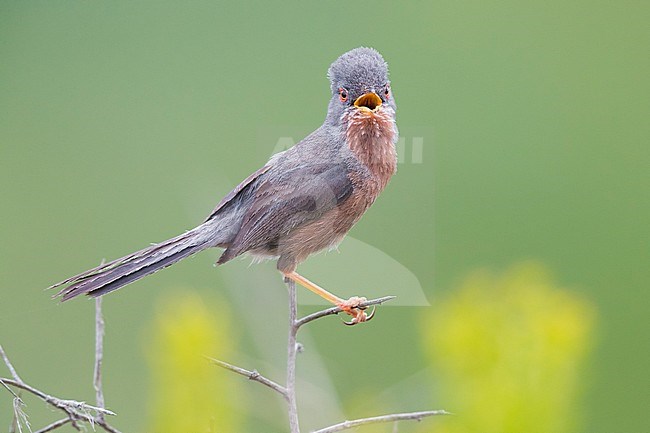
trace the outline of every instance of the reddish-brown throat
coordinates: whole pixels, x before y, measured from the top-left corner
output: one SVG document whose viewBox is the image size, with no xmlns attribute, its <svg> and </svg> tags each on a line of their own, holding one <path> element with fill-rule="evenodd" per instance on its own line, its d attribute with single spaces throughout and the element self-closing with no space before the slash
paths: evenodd
<svg viewBox="0 0 650 433">
<path fill-rule="evenodd" d="M 396 171 L 396 153 L 394 143 L 396 131 L 394 115 L 394 110 L 389 105 L 383 105 L 380 97 L 375 92 L 369 92 L 357 98 L 354 102 L 353 107 L 344 114 L 343 122 L 347 125 L 346 136 L 349 147 L 357 156 L 362 163 L 367 166 L 379 182 L 381 190 Z"/>
</svg>

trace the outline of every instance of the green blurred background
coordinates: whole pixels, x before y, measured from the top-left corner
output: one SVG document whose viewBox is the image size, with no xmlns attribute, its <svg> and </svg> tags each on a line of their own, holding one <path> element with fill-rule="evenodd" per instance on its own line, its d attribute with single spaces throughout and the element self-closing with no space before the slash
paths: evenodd
<svg viewBox="0 0 650 433">
<path fill-rule="evenodd" d="M 343 293 L 377 296 L 401 290 L 381 285 L 380 271 L 365 251 L 379 251 L 399 264 L 404 280 L 414 275 L 433 308 L 407 304 L 381 309 L 372 325 L 353 328 L 341 327 L 335 318 L 316 323 L 301 338 L 307 350 L 300 360 L 301 406 L 305 431 L 342 419 L 398 410 L 445 408 L 456 418 L 402 426 L 399 431 L 647 432 L 649 403 L 649 6 L 644 2 L 0 2 L 0 340 L 24 380 L 60 397 L 92 400 L 93 304 L 83 300 L 57 305 L 42 289 L 103 259 L 115 258 L 195 226 L 234 185 L 265 162 L 283 136 L 295 139 L 321 124 L 330 94 L 325 72 L 338 55 L 361 44 L 378 48 L 390 64 L 399 123 L 405 142 L 399 172 L 378 202 L 350 234 L 362 246 L 315 257 L 305 268 L 319 283 Z M 215 427 L 211 431 L 285 432 L 282 403 L 266 389 L 196 367 L 186 381 L 166 384 L 187 363 L 173 357 L 193 350 L 256 368 L 282 381 L 285 343 L 285 291 L 271 263 L 250 267 L 244 260 L 214 270 L 217 252 L 204 253 L 106 298 L 105 393 L 109 407 L 119 414 L 113 423 L 124 432 L 181 431 L 162 417 L 183 404 L 170 404 L 174 390 L 195 384 L 190 399 L 219 398 L 204 405 Z M 488 352 L 473 352 L 478 340 L 501 337 L 491 354 L 496 367 L 491 371 L 449 366 L 448 359 L 478 359 Z M 508 412 L 513 422 L 464 424 L 496 412 L 507 377 L 510 401 L 518 396 L 531 404 Z M 58 416 L 29 398 L 27 411 L 35 428 Z M 0 431 L 11 423 L 10 397 L 0 392 Z M 540 390 L 528 387 L 529 372 L 546 368 Z M 534 423 L 536 430 L 516 421 L 559 418 L 563 427 Z M 471 332 L 457 331 L 466 318 L 486 317 Z M 501 288 L 511 286 L 540 289 L 528 297 Z M 544 272 L 516 270 L 532 258 Z M 486 396 L 479 402 L 462 397 L 464 388 Z M 523 367 L 523 373 L 503 368 L 502 359 Z M 412 144 L 421 139 L 422 159 L 414 156 Z M 535 399 L 528 396 L 550 395 L 534 411 Z M 528 343 L 540 356 L 521 356 Z M 503 277 L 472 277 L 478 271 Z M 489 413 L 473 416 L 474 405 Z M 508 338 L 518 328 L 531 331 Z"/>
</svg>

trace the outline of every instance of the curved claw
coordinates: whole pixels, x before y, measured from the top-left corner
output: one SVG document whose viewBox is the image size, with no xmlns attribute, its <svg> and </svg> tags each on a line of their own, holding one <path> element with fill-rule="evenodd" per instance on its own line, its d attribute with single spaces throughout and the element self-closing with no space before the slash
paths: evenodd
<svg viewBox="0 0 650 433">
<path fill-rule="evenodd" d="M 376 310 L 376 306 L 372 305 L 372 310 L 370 314 L 366 315 L 365 311 L 366 307 L 359 308 L 359 314 L 350 321 L 343 321 L 344 325 L 351 326 L 356 325 L 363 322 L 367 322 L 371 320 L 375 315 Z"/>
<path fill-rule="evenodd" d="M 366 322 L 372 320 L 372 319 L 375 315 L 376 310 L 376 306 L 374 305 L 373 304 L 371 313 L 367 315 L 365 322 L 366 320 Z"/>
</svg>

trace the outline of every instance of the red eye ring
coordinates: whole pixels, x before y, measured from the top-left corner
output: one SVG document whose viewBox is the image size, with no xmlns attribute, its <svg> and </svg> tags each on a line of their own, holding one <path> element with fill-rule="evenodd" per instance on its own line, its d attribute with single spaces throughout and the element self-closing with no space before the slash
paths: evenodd
<svg viewBox="0 0 650 433">
<path fill-rule="evenodd" d="M 346 89 L 341 87 L 340 89 L 339 87 L 339 93 L 340 101 L 342 102 L 346 102 L 348 98 L 348 93 Z"/>
</svg>

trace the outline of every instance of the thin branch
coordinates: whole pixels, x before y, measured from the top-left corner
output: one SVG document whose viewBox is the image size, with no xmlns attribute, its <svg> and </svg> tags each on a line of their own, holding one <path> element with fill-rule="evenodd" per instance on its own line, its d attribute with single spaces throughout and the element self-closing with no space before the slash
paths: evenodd
<svg viewBox="0 0 650 433">
<path fill-rule="evenodd" d="M 16 426 L 18 429 L 19 433 L 23 433 L 23 425 L 31 432 L 32 430 L 29 422 L 28 417 L 25 413 L 22 408 L 25 404 L 18 398 L 13 398 L 13 413 L 14 423 L 11 427 Z"/>
<path fill-rule="evenodd" d="M 333 307 L 317 312 L 316 312 L 299 319 L 296 323 L 297 329 L 304 325 L 314 320 L 331 315 L 337 314 L 343 311 L 340 307 Z M 369 300 L 360 304 L 359 307 L 364 308 L 369 306 L 378 305 L 396 298 L 396 296 L 385 296 L 383 297 Z"/>
<path fill-rule="evenodd" d="M 286 388 L 275 382 L 261 375 L 255 370 L 248 370 L 214 358 L 205 357 L 211 362 L 218 366 L 243 376 L 250 380 L 258 382 L 268 387 L 283 396 L 284 399 L 288 401 L 288 396 Z"/>
<path fill-rule="evenodd" d="M 296 359 L 298 351 L 297 335 L 300 325 L 297 316 L 297 298 L 295 282 L 293 280 L 285 279 L 288 290 L 289 304 L 289 319 L 288 342 L 287 371 L 286 386 L 288 398 L 288 410 L 290 429 L 290 433 L 300 433 L 295 382 L 296 382 Z"/>
<path fill-rule="evenodd" d="M 4 381 L 4 379 L 0 378 L 0 384 L 1 384 L 12 394 L 15 399 L 21 400 L 21 397 L 12 390 Z"/>
<path fill-rule="evenodd" d="M 102 312 L 102 296 L 95 299 L 95 358 L 93 380 L 93 384 L 96 394 L 96 403 L 98 407 L 105 409 L 105 401 L 103 392 L 102 377 L 101 369 L 103 364 L 103 347 L 105 331 L 105 324 Z M 108 424 L 103 413 L 98 412 L 94 418 L 94 422 L 106 431 L 110 433 L 119 433 L 121 432 Z"/>
<path fill-rule="evenodd" d="M 92 416 L 81 412 L 93 411 L 107 415 L 115 415 L 115 413 L 109 410 L 90 405 L 83 402 L 72 400 L 61 399 L 47 394 L 23 382 L 19 382 L 15 380 L 7 378 L 0 378 L 4 383 L 28 392 L 34 395 L 52 406 L 60 409 L 66 413 L 73 416 L 73 418 L 85 420 L 91 422 L 93 421 Z"/>
<path fill-rule="evenodd" d="M 97 297 L 95 301 L 95 361 L 94 368 L 93 383 L 96 394 L 96 403 L 98 407 L 105 408 L 105 402 L 103 393 L 101 369 L 103 360 L 103 341 L 105 330 L 105 325 L 102 314 L 102 297 Z M 104 416 L 100 413 L 97 417 L 98 421 L 104 421 Z"/>
<path fill-rule="evenodd" d="M 18 423 L 17 417 L 15 411 L 14 411 L 12 415 L 12 417 L 8 432 L 9 433 L 15 433 L 18 426 L 17 425 L 17 421 Z M 3 385 L 13 393 L 13 389 L 12 391 L 8 386 L 3 383 Z"/>
<path fill-rule="evenodd" d="M 0 346 L 0 355 L 2 358 L 8 369 L 14 380 L 19 381 L 17 382 L 22 382 L 22 380 L 17 373 L 1 345 Z"/>
<path fill-rule="evenodd" d="M 14 411 L 17 417 L 15 424 L 22 433 L 20 413 L 16 412 L 16 408 L 24 404 L 19 396 L 11 387 L 17 388 L 32 394 L 44 401 L 48 404 L 63 411 L 67 417 L 51 424 L 35 432 L 40 433 L 49 432 L 69 423 L 77 430 L 81 429 L 78 421 L 88 422 L 93 427 L 96 423 L 109 433 L 120 433 L 118 430 L 108 424 L 105 419 L 105 415 L 116 415 L 112 411 L 105 409 L 101 380 L 101 367 L 103 355 L 103 346 L 104 324 L 101 312 L 101 302 L 97 302 L 96 307 L 96 335 L 94 383 L 97 400 L 97 406 L 90 405 L 79 401 L 62 399 L 52 396 L 29 385 L 22 380 L 11 363 L 4 349 L 0 345 L 0 355 L 11 374 L 12 378 L 0 378 L 0 383 L 14 395 Z M 22 420 L 26 426 L 27 420 L 25 415 Z"/>
<path fill-rule="evenodd" d="M 14 433 L 17 427 L 19 433 L 22 433 L 22 424 L 25 424 L 31 432 L 31 428 L 27 419 L 27 415 L 23 412 L 22 407 L 26 405 L 22 400 L 21 395 L 17 394 L 0 378 L 0 383 L 14 396 L 13 403 L 13 413 L 11 427 L 10 425 L 9 433 Z M 2 346 L 0 344 L 0 355 L 15 381 L 23 382 L 12 364 Z"/>
<path fill-rule="evenodd" d="M 448 415 L 449 413 L 443 410 L 439 410 L 435 411 L 426 411 L 406 413 L 402 413 L 386 415 L 347 421 L 318 430 L 311 432 L 314 433 L 333 433 L 343 431 L 356 427 L 369 424 L 393 422 L 407 420 L 412 420 L 419 421 L 425 417 L 443 415 Z"/>
<path fill-rule="evenodd" d="M 101 426 L 104 430 L 110 433 L 121 433 L 121 432 L 112 426 L 110 425 L 105 421 L 101 421 L 97 420 L 96 423 Z"/>
<path fill-rule="evenodd" d="M 41 429 L 34 432 L 35 433 L 44 433 L 52 431 L 72 421 L 71 418 L 65 418 L 54 422 L 51 424 Z"/>
</svg>

